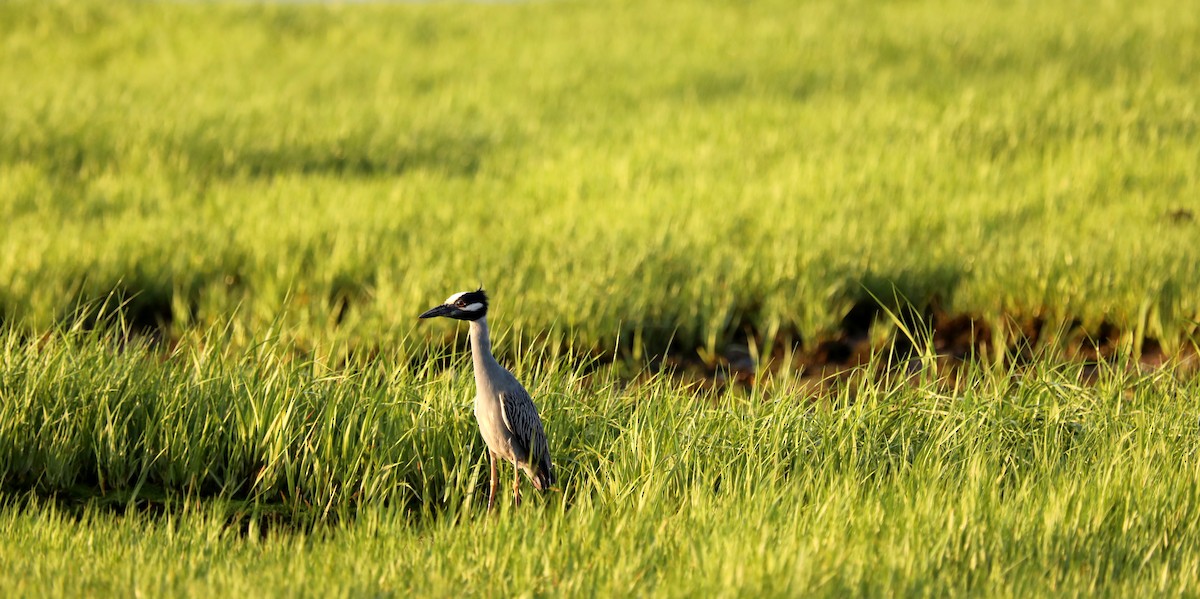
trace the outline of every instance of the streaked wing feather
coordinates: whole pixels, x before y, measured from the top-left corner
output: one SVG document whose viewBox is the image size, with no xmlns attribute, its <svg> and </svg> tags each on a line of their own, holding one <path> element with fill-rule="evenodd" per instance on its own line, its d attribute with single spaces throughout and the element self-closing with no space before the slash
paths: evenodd
<svg viewBox="0 0 1200 599">
<path fill-rule="evenodd" d="M 521 443 L 529 460 L 549 472 L 550 459 L 543 427 L 535 406 L 525 389 L 500 392 L 502 416 L 505 424 L 513 434 L 517 442 Z"/>
</svg>

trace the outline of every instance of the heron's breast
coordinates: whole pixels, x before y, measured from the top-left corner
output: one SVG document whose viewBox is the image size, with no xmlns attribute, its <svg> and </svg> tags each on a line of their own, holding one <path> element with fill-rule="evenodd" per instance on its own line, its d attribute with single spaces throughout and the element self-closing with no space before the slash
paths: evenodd
<svg viewBox="0 0 1200 599">
<path fill-rule="evenodd" d="M 508 441 L 508 433 L 504 424 L 502 412 L 498 401 L 477 396 L 475 404 L 475 414 L 483 439 L 491 451 L 511 460 L 512 450 Z"/>
</svg>

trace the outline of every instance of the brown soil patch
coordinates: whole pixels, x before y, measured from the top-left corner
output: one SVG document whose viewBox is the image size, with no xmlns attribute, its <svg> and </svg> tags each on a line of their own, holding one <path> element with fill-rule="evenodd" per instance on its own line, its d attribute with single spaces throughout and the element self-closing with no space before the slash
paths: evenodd
<svg viewBox="0 0 1200 599">
<path fill-rule="evenodd" d="M 913 375 L 926 368 L 930 357 L 939 378 L 954 384 L 962 367 L 976 361 L 1018 369 L 1039 360 L 1082 365 L 1083 382 L 1093 382 L 1104 368 L 1146 372 L 1170 367 L 1183 376 L 1200 374 L 1200 355 L 1195 338 L 1173 354 L 1166 351 L 1159 340 L 1153 338 L 1131 339 L 1132 334 L 1107 321 L 1089 330 L 1079 320 L 1052 325 L 1041 315 L 1006 319 L 1002 328 L 974 314 L 950 314 L 934 306 L 899 311 L 896 318 L 910 334 L 897 334 L 882 341 L 871 334 L 873 325 L 886 316 L 878 305 L 866 300 L 853 306 L 836 331 L 808 343 L 800 343 L 794 333 L 775 343 L 770 355 L 756 359 L 755 341 L 746 336 L 729 343 L 719 355 L 704 360 L 700 352 L 673 352 L 662 359 L 658 369 L 668 371 L 696 388 L 715 390 L 735 386 L 749 389 L 786 370 L 798 374 L 803 384 L 819 389 L 838 385 L 869 364 L 891 374 Z"/>
</svg>

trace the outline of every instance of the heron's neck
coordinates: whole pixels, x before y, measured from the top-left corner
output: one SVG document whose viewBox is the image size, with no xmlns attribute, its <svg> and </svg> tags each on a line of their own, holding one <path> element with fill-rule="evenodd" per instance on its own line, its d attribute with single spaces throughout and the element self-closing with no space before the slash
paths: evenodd
<svg viewBox="0 0 1200 599">
<path fill-rule="evenodd" d="M 469 323 L 469 335 L 472 352 L 473 364 L 477 374 L 481 372 L 495 362 L 491 349 L 490 337 L 486 317 L 482 317 Z"/>
</svg>

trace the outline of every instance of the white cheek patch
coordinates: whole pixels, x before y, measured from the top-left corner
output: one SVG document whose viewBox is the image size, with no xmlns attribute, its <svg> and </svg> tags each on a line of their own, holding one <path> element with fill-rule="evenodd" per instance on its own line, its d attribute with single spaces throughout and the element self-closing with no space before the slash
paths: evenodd
<svg viewBox="0 0 1200 599">
<path fill-rule="evenodd" d="M 471 312 L 478 311 L 484 307 L 482 303 L 477 302 L 468 305 L 462 308 L 462 310 Z"/>
</svg>

